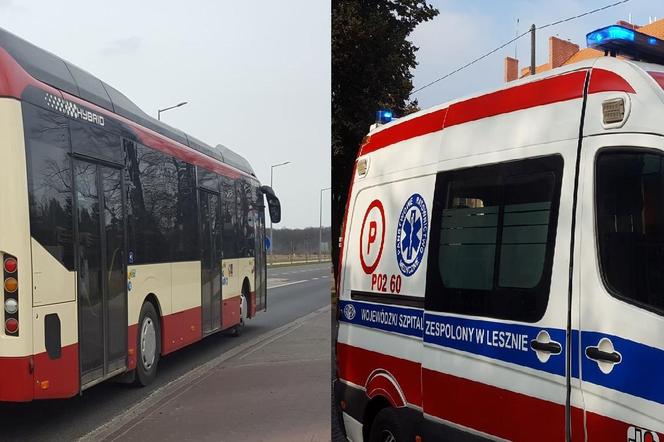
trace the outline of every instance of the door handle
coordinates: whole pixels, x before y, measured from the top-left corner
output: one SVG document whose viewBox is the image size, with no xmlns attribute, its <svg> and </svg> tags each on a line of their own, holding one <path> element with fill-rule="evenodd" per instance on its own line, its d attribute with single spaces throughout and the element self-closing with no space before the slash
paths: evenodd
<svg viewBox="0 0 664 442">
<path fill-rule="evenodd" d="M 585 354 L 587 358 L 597 363 L 598 367 L 603 374 L 610 374 L 615 366 L 622 361 L 622 355 L 614 348 L 613 344 L 609 338 L 604 337 L 599 340 L 596 346 L 588 346 L 585 350 Z"/>
<path fill-rule="evenodd" d="M 620 353 L 615 351 L 611 352 L 603 351 L 598 347 L 587 347 L 585 351 L 586 355 L 588 358 L 596 361 L 615 364 L 620 363 L 622 358 Z"/>
<path fill-rule="evenodd" d="M 547 363 L 550 358 L 554 355 L 559 355 L 562 351 L 562 347 L 560 343 L 552 340 L 547 330 L 542 330 L 537 334 L 536 338 L 530 341 L 530 347 L 535 353 L 538 359 L 542 363 Z"/>
<path fill-rule="evenodd" d="M 561 345 L 555 341 L 545 342 L 540 342 L 536 340 L 530 340 L 530 347 L 534 350 L 549 353 L 557 354 L 561 353 L 562 349 Z"/>
</svg>

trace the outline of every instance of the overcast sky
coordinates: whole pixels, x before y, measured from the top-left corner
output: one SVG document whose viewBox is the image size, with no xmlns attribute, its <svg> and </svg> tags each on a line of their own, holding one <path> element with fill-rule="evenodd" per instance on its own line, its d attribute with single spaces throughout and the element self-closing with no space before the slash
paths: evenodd
<svg viewBox="0 0 664 442">
<path fill-rule="evenodd" d="M 270 165 L 286 161 L 292 164 L 274 169 L 274 187 L 282 203 L 282 223 L 274 227 L 296 227 L 319 226 L 319 190 L 330 186 L 330 6 L 328 1 L 295 0 L 279 1 L 193 0 L 115 0 L 111 2 L 64 0 L 0 0 L 0 26 L 90 72 L 124 93 L 146 112 L 156 117 L 157 109 L 187 100 L 189 104 L 162 114 L 163 121 L 212 145 L 222 143 L 247 157 L 263 184 L 270 183 Z M 330 225 L 329 194 L 323 193 L 323 225 Z"/>
<path fill-rule="evenodd" d="M 148 113 L 156 116 L 156 110 L 186 100 L 190 104 L 163 114 L 163 121 L 213 145 L 221 142 L 248 158 L 262 183 L 270 183 L 270 165 L 292 160 L 292 164 L 275 169 L 274 186 L 283 204 L 282 227 L 318 226 L 320 189 L 330 186 L 330 3 L 324 0 L 254 1 L 117 0 L 113 2 L 97 3 L 71 0 L 53 1 L 0 0 L 0 26 L 86 69 L 124 93 Z M 441 12 L 433 21 L 420 25 L 410 37 L 419 48 L 414 80 L 416 88 L 447 73 L 526 30 L 532 22 L 539 26 L 614 2 L 610 0 L 528 0 L 506 1 L 472 0 L 430 0 Z M 423 108 L 503 85 L 503 57 L 517 53 L 522 68 L 529 60 L 529 37 L 525 37 L 461 72 L 415 95 Z M 634 23 L 647 24 L 650 16 L 664 16 L 661 2 L 632 0 L 628 3 L 537 32 L 537 64 L 548 60 L 548 36 L 555 35 L 585 46 L 585 33 L 631 16 Z M 329 225 L 329 191 L 324 193 L 323 225 Z"/>
<path fill-rule="evenodd" d="M 421 49 L 416 53 L 419 65 L 415 71 L 414 84 L 416 89 L 446 74 L 501 45 L 516 36 L 519 18 L 518 33 L 524 32 L 533 24 L 539 26 L 573 16 L 613 3 L 618 0 L 537 0 L 503 1 L 477 0 L 429 0 L 441 12 L 434 20 L 420 25 L 411 36 L 411 40 Z M 538 65 L 548 61 L 548 38 L 553 35 L 585 47 L 585 34 L 595 29 L 615 23 L 619 19 L 628 20 L 630 13 L 634 24 L 648 24 L 649 16 L 664 18 L 664 2 L 660 0 L 632 0 L 626 3 L 562 24 L 537 31 L 536 58 Z M 482 60 L 470 67 L 416 94 L 421 107 L 425 108 L 453 99 L 498 87 L 503 84 L 503 61 L 506 56 L 515 57 L 515 43 Z M 518 39 L 516 47 L 520 68 L 530 65 L 530 35 Z"/>
</svg>

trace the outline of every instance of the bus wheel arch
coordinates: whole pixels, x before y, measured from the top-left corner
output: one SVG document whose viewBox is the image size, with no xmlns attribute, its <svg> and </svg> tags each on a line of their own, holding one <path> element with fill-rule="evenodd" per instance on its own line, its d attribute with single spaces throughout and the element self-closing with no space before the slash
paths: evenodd
<svg viewBox="0 0 664 442">
<path fill-rule="evenodd" d="M 161 310 L 157 299 L 155 295 L 151 293 L 145 299 L 141 307 L 137 327 L 135 385 L 146 386 L 153 382 L 156 377 L 157 369 L 162 349 L 162 319 Z"/>
</svg>

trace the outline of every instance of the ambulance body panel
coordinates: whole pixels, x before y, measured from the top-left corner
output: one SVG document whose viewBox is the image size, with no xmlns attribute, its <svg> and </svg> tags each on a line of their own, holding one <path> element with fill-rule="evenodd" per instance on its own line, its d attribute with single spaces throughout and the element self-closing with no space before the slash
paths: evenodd
<svg viewBox="0 0 664 442">
<path fill-rule="evenodd" d="M 664 316 L 657 306 L 636 305 L 608 286 L 599 249 L 627 243 L 636 230 L 620 230 L 639 217 L 636 207 L 627 215 L 617 211 L 614 231 L 605 220 L 631 192 L 605 189 L 613 174 L 654 189 L 659 155 L 664 155 L 664 93 L 655 73 L 664 71 L 664 66 L 602 57 L 509 83 L 499 90 L 448 103 L 384 124 L 368 134 L 357 158 L 344 226 L 339 281 L 339 328 L 337 344 L 338 392 L 349 441 L 368 440 L 373 421 L 382 409 L 395 408 L 402 423 L 425 440 L 644 440 L 664 440 Z M 605 176 L 600 193 L 616 196 L 616 208 L 602 201 L 604 213 L 597 215 L 597 176 Z M 622 120 L 606 123 L 607 104 L 622 104 Z M 643 212 L 640 217 L 644 233 L 660 216 Z M 623 156 L 636 165 L 624 173 L 615 165 Z M 636 170 L 640 163 L 649 165 L 640 176 Z M 604 234 L 601 248 L 597 230 L 601 228 Z M 604 362 L 595 358 L 621 358 Z"/>
</svg>

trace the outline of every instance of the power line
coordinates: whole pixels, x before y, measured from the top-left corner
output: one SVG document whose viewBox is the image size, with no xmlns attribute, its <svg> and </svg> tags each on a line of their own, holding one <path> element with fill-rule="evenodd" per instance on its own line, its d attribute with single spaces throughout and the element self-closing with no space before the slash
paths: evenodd
<svg viewBox="0 0 664 442">
<path fill-rule="evenodd" d="M 618 5 L 626 3 L 631 0 L 622 0 L 617 2 L 583 13 L 575 16 L 560 20 L 541 26 L 537 28 L 538 30 L 542 29 L 562 23 L 570 21 L 589 15 L 614 7 Z"/>
<path fill-rule="evenodd" d="M 492 54 L 505 47 L 524 36 L 530 32 L 530 29 L 520 34 L 507 42 L 464 65 L 445 75 L 411 92 L 411 96 L 412 95 L 442 80 L 468 67 Z"/>
<path fill-rule="evenodd" d="M 421 87 L 411 92 L 411 96 L 420 91 L 431 86 L 448 77 L 472 65 L 516 41 L 530 32 L 530 29 L 518 35 L 512 39 L 475 59 L 456 69 L 437 79 L 428 83 Z M 546 24 L 536 28 L 538 30 L 542 29 L 562 23 L 567 22 L 589 15 L 629 2 L 631 0 L 621 0 L 614 3 L 574 16 Z"/>
</svg>

